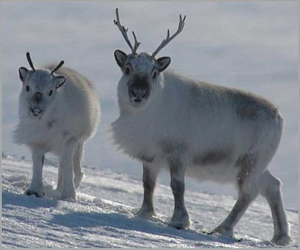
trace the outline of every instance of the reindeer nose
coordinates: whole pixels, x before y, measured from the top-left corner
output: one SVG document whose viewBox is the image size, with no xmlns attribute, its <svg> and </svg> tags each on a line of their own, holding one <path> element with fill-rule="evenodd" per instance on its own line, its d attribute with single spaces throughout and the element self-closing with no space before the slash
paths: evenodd
<svg viewBox="0 0 300 250">
<path fill-rule="evenodd" d="M 138 102 L 142 98 L 146 98 L 149 94 L 149 87 L 143 86 L 139 87 L 134 87 L 130 89 L 130 94 L 134 97 L 135 97 Z"/>
<path fill-rule="evenodd" d="M 40 108 L 36 107 L 37 108 L 32 108 L 30 109 L 34 116 L 38 116 L 42 111 Z"/>
<path fill-rule="evenodd" d="M 34 95 L 34 98 L 38 104 L 42 99 L 42 95 L 43 97 L 42 93 L 38 92 L 37 91 Z"/>
</svg>

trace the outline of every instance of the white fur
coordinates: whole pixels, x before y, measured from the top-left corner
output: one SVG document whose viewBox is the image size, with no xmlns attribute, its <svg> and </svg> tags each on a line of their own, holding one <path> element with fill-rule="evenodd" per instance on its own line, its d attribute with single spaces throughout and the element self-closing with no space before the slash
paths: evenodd
<svg viewBox="0 0 300 250">
<path fill-rule="evenodd" d="M 259 96 L 238 90 L 192 80 L 177 73 L 168 70 L 161 72 L 156 80 L 151 79 L 150 73 L 154 64 L 148 60 L 147 54 L 141 53 L 133 59 L 127 57 L 133 71 L 130 76 L 123 74 L 118 85 L 118 97 L 120 112 L 120 116 L 111 126 L 112 137 L 116 145 L 126 154 L 141 161 L 144 167 L 144 183 L 145 193 L 143 205 L 138 214 L 147 218 L 154 214 L 152 197 L 156 179 L 160 169 L 165 167 L 171 170 L 171 185 L 175 200 L 174 212 L 170 224 L 179 228 L 189 227 L 189 217 L 184 204 L 184 179 L 185 173 L 200 180 L 213 180 L 219 183 L 233 183 L 237 186 L 239 193 L 238 200 L 230 215 L 212 232 L 232 235 L 234 227 L 250 204 L 259 193 L 267 197 L 271 208 L 274 221 L 274 235 L 273 240 L 276 244 L 283 245 L 287 244 L 290 240 L 287 221 L 282 200 L 279 181 L 268 172 L 267 167 L 277 149 L 282 135 L 283 121 L 276 106 Z M 128 84 L 134 75 L 147 75 L 151 88 L 150 97 L 138 106 L 133 105 L 128 94 Z M 258 105 L 247 105 L 248 100 L 253 100 Z"/>
<path fill-rule="evenodd" d="M 45 69 L 41 69 L 34 72 L 30 71 L 23 84 L 23 88 L 20 94 L 19 103 L 19 110 L 20 122 L 15 131 L 15 141 L 19 144 L 25 144 L 32 150 L 33 162 L 33 175 L 32 182 L 26 193 L 39 196 L 43 196 L 43 191 L 42 172 L 44 155 L 49 152 L 57 156 L 59 160 L 59 168 L 57 189 L 61 192 L 61 199 L 71 198 L 75 199 L 76 195 L 75 188 L 80 184 L 83 174 L 80 161 L 82 157 L 84 142 L 95 133 L 100 116 L 100 107 L 98 97 L 89 80 L 82 76 L 74 70 L 67 68 L 62 68 L 57 71 L 55 75 L 62 75 L 66 77 L 66 82 L 56 90 L 51 81 L 50 72 L 53 66 L 49 66 Z M 53 89 L 53 100 L 46 100 L 42 107 L 46 109 L 41 117 L 33 117 L 28 110 L 30 105 L 32 105 L 32 94 L 36 91 L 40 91 L 45 98 L 50 90 Z M 28 84 L 32 93 L 25 91 Z M 43 81 L 47 83 L 43 85 Z"/>
</svg>

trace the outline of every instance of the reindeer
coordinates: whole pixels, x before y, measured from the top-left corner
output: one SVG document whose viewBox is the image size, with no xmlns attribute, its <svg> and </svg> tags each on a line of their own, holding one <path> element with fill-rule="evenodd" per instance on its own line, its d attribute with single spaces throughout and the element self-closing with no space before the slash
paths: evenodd
<svg viewBox="0 0 300 250">
<path fill-rule="evenodd" d="M 57 156 L 59 161 L 57 190 L 60 192 L 60 198 L 65 199 L 69 198 L 76 199 L 76 195 L 75 188 L 79 186 L 83 176 L 81 164 L 85 141 L 93 135 L 97 126 L 100 114 L 100 107 L 97 94 L 89 80 L 73 70 L 66 67 L 59 69 L 64 63 L 62 60 L 57 67 L 49 65 L 42 69 L 35 69 L 32 62 L 29 52 L 27 52 L 27 59 L 32 70 L 22 67 L 19 68 L 19 77 L 23 84 L 19 99 L 19 115 L 20 121 L 14 133 L 15 142 L 19 144 L 24 144 L 31 148 L 33 164 L 33 174 L 31 184 L 24 194 L 40 197 L 44 196 L 42 173 L 45 154 L 49 152 Z"/>
<path fill-rule="evenodd" d="M 278 147 L 282 134 L 284 120 L 275 105 L 260 96 L 241 90 L 211 84 L 201 81 L 193 80 L 171 70 L 166 70 L 171 61 L 170 57 L 155 58 L 159 51 L 163 48 L 183 30 L 185 23 L 186 16 L 180 16 L 178 29 L 171 37 L 168 29 L 167 36 L 153 53 L 136 53 L 140 44 L 133 31 L 134 47 L 130 42 L 127 34 L 127 30 L 120 22 L 117 8 L 115 23 L 131 49 L 131 53 L 127 54 L 118 49 L 114 51 L 114 57 L 122 72 L 122 76 L 118 84 L 118 101 L 120 116 L 111 125 L 112 140 L 119 150 L 143 163 L 143 178 L 144 196 L 142 205 L 137 215 L 146 218 L 154 216 L 153 195 L 158 174 L 162 168 L 169 169 L 171 180 L 170 184 L 174 197 L 174 211 L 170 221 L 170 225 L 179 229 L 189 228 L 190 224 L 189 214 L 186 208 L 184 199 L 185 185 L 185 174 L 200 180 L 211 180 L 221 183 L 233 183 L 237 187 L 238 197 L 233 209 L 225 220 L 211 232 L 232 236 L 234 228 L 252 201 L 260 194 L 266 198 L 271 209 L 274 225 L 274 235 L 271 241 L 279 245 L 287 245 L 290 241 L 289 230 L 281 192 L 281 182 L 270 173 L 267 167 Z"/>
</svg>

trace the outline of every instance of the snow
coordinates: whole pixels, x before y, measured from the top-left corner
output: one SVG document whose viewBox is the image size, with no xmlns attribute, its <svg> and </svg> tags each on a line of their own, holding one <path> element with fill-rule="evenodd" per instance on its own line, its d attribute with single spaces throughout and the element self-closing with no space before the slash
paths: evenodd
<svg viewBox="0 0 300 250">
<path fill-rule="evenodd" d="M 225 218 L 235 202 L 236 192 L 231 186 L 221 186 L 208 182 L 200 183 L 192 179 L 187 179 L 186 203 L 194 225 L 188 230 L 177 230 L 166 225 L 173 211 L 173 199 L 169 185 L 169 175 L 162 172 L 155 194 L 155 200 L 158 216 L 150 222 L 135 217 L 133 211 L 141 206 L 142 198 L 142 164 L 119 153 L 108 143 L 106 132 L 108 127 L 118 116 L 116 89 L 121 74 L 113 57 L 113 52 L 116 48 L 130 52 L 118 29 L 113 23 L 115 7 L 119 8 L 121 21 L 130 31 L 134 30 L 141 45 L 138 51 L 154 51 L 165 36 L 169 27 L 171 33 L 177 29 L 179 14 L 187 15 L 185 28 L 179 36 L 160 52 L 159 56 L 171 55 L 172 61 L 170 67 L 190 77 L 222 85 L 248 90 L 266 97 L 278 106 L 285 120 L 285 132 L 278 151 L 270 165 L 271 172 L 282 181 L 284 199 L 292 229 L 293 247 L 298 247 L 298 59 L 298 3 L 290 1 L 282 2 L 231 2 L 223 1 L 201 2 L 193 1 L 157 2 L 59 1 L 47 2 L 29 1 L 24 2 L 1 1 L 2 89 L 2 247 L 9 247 L 218 247 L 276 247 L 268 241 L 272 238 L 273 226 L 270 211 L 264 199 L 258 198 L 250 207 L 236 228 L 237 238 L 242 238 L 241 243 L 222 236 L 207 236 L 201 232 L 211 230 Z M 57 200 L 56 183 L 56 159 L 47 155 L 44 179 L 46 183 L 46 197 L 41 199 L 25 196 L 24 191 L 30 183 L 31 171 L 30 151 L 26 147 L 13 144 L 12 132 L 18 121 L 18 97 L 21 86 L 17 70 L 19 66 L 28 66 L 25 55 L 27 51 L 31 52 L 34 65 L 38 66 L 50 62 L 64 60 L 66 65 L 79 71 L 93 82 L 99 94 L 102 108 L 102 118 L 98 132 L 86 145 L 84 161 L 85 178 L 78 191 L 77 202 Z"/>
<path fill-rule="evenodd" d="M 186 204 L 191 216 L 192 222 L 191 228 L 187 230 L 178 230 L 168 226 L 168 221 L 172 215 L 173 205 L 172 193 L 169 187 L 161 184 L 157 186 L 155 194 L 155 201 L 157 216 L 149 221 L 139 218 L 134 215 L 141 204 L 143 193 L 141 181 L 129 175 L 116 173 L 108 170 L 99 170 L 85 165 L 86 174 L 83 183 L 77 191 L 78 197 L 76 201 L 63 201 L 57 199 L 59 193 L 55 190 L 57 171 L 57 167 L 46 164 L 44 172 L 46 197 L 42 198 L 23 195 L 30 182 L 31 162 L 24 160 L 19 160 L 5 155 L 2 162 L 2 246 L 11 248 L 16 247 L 42 248 L 47 247 L 72 247 L 106 247 L 139 247 L 181 248 L 204 247 L 210 248 L 222 247 L 227 248 L 278 247 L 268 241 L 272 238 L 273 224 L 270 212 L 266 203 L 254 202 L 250 207 L 236 228 L 236 239 L 218 235 L 204 235 L 204 231 L 209 232 L 228 214 L 234 203 L 234 199 L 227 196 L 222 196 L 191 191 L 186 191 Z M 294 241 L 289 247 L 298 248 L 298 211 L 286 211 L 291 227 L 291 234 Z M 241 242 L 236 240 L 241 238 Z"/>
</svg>

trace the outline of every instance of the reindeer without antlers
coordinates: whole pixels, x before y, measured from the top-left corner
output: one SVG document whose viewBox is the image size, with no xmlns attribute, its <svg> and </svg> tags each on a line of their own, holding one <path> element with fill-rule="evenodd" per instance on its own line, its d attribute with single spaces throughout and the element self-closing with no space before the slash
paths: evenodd
<svg viewBox="0 0 300 250">
<path fill-rule="evenodd" d="M 175 202 L 173 215 L 169 224 L 177 228 L 187 228 L 190 224 L 189 215 L 185 206 L 184 198 L 185 184 L 185 174 L 203 180 L 211 180 L 221 183 L 234 183 L 238 190 L 238 198 L 232 210 L 226 219 L 216 228 L 211 232 L 233 236 L 233 229 L 245 212 L 251 202 L 260 194 L 266 198 L 270 206 L 274 223 L 274 235 L 272 241 L 279 245 L 287 245 L 290 241 L 288 226 L 280 187 L 281 182 L 270 173 L 267 167 L 275 153 L 281 139 L 283 124 L 283 120 L 276 106 L 260 96 L 244 91 L 220 86 L 190 79 L 184 76 L 169 70 L 164 71 L 170 64 L 170 57 L 155 58 L 159 51 L 164 47 L 182 31 L 185 23 L 185 18 L 180 17 L 178 30 L 170 37 L 169 30 L 167 36 L 152 55 L 145 53 L 136 53 L 139 44 L 134 33 L 135 45 L 131 45 L 127 35 L 127 30 L 121 25 L 117 8 L 116 13 L 117 18 L 115 22 L 132 51 L 129 55 L 119 50 L 114 51 L 115 59 L 123 73 L 118 85 L 118 100 L 120 112 L 120 116 L 111 126 L 112 136 L 115 144 L 126 154 L 142 162 L 143 166 L 143 177 L 144 197 L 142 206 L 137 215 L 148 218 L 154 215 L 153 194 L 157 177 L 162 168 L 169 169 L 171 178 L 171 187 Z"/>
<path fill-rule="evenodd" d="M 32 70 L 22 67 L 19 68 L 19 77 L 23 84 L 19 99 L 19 112 L 20 122 L 14 133 L 16 143 L 26 145 L 32 150 L 33 170 L 33 174 L 31 184 L 25 193 L 28 195 L 34 195 L 38 197 L 44 196 L 44 192 L 42 174 L 45 154 L 49 152 L 57 156 L 59 160 L 59 164 L 57 190 L 60 192 L 60 199 L 72 198 L 76 198 L 75 188 L 79 186 L 83 176 L 81 165 L 81 161 L 85 141 L 92 136 L 97 126 L 100 114 L 100 108 L 97 95 L 88 79 L 71 69 L 65 67 L 61 68 L 64 62 L 62 61 L 55 68 L 51 65 L 47 66 L 43 69 L 35 69 L 29 53 L 27 52 L 27 59 Z"/>
</svg>

